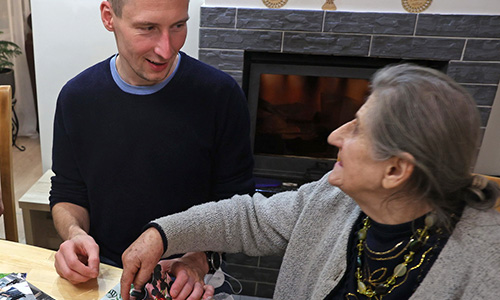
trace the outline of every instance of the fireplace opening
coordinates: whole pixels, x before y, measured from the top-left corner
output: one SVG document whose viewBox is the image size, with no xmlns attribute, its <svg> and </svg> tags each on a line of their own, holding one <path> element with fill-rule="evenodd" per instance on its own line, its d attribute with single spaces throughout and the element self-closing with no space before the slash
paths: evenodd
<svg viewBox="0 0 500 300">
<path fill-rule="evenodd" d="M 409 62 L 436 68 L 442 71 L 446 71 L 447 62 L 373 58 L 361 57 L 345 57 L 293 54 L 252 52 L 248 51 L 244 54 L 243 88 L 247 96 L 251 120 L 251 137 L 255 163 L 254 173 L 257 178 L 274 179 L 294 183 L 298 185 L 318 179 L 331 169 L 336 160 L 338 149 L 329 145 L 326 140 L 331 132 L 354 118 L 357 111 L 366 100 L 369 93 L 369 80 L 377 70 L 389 64 Z"/>
</svg>

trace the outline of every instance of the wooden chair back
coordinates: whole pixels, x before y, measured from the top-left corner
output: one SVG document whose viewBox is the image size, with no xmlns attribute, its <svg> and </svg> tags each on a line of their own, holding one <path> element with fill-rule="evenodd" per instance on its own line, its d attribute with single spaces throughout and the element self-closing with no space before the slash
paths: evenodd
<svg viewBox="0 0 500 300">
<path fill-rule="evenodd" d="M 12 146 L 12 90 L 10 85 L 5 87 L 5 85 L 0 87 L 0 173 L 1 201 L 3 202 L 4 210 L 3 214 L 6 239 L 12 241 L 18 242 L 18 235 L 16 211 L 15 196 L 14 192 L 13 175 Z"/>
</svg>

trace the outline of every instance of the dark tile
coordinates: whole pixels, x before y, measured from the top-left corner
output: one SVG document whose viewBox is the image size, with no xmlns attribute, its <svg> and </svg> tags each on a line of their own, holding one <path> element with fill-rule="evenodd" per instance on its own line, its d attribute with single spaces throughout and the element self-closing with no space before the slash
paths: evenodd
<svg viewBox="0 0 500 300">
<path fill-rule="evenodd" d="M 430 14 L 420 14 L 417 22 L 416 35 L 437 36 L 460 37 L 489 37 L 496 38 L 500 37 L 500 15 L 452 15 Z"/>
<path fill-rule="evenodd" d="M 461 58 L 465 42 L 465 40 L 461 39 L 426 38 L 404 37 L 381 36 L 375 36 L 373 39 L 372 46 L 370 52 L 370 56 L 390 57 L 401 58 L 423 59 L 442 60 L 457 60 Z"/>
<path fill-rule="evenodd" d="M 473 85 L 468 85 L 464 84 L 463 85 L 469 92 L 473 97 L 478 105 L 483 106 L 492 106 L 495 98 L 498 87 L 498 86 Z"/>
<path fill-rule="evenodd" d="M 259 262 L 259 267 L 266 268 L 276 269 L 279 270 L 282 262 L 282 256 L 261 256 Z"/>
<path fill-rule="evenodd" d="M 200 48 L 231 49 L 269 51 L 277 51 L 281 50 L 281 45 L 282 33 L 274 31 L 235 30 L 213 29 L 200 29 Z"/>
<path fill-rule="evenodd" d="M 234 264 L 250 266 L 254 266 L 257 267 L 258 265 L 259 257 L 252 257 L 241 253 L 237 253 L 235 254 L 225 254 L 226 258 L 225 260 L 227 263 Z"/>
<path fill-rule="evenodd" d="M 211 7 L 201 7 L 200 16 L 200 27 L 207 27 L 228 28 L 235 28 L 236 18 L 236 8 Z"/>
<path fill-rule="evenodd" d="M 323 11 L 299 10 L 273 9 L 238 9 L 237 20 L 236 27 L 244 29 L 265 29 L 280 30 L 303 31 L 310 31 L 317 32 L 321 31 L 323 18 Z"/>
<path fill-rule="evenodd" d="M 259 297 L 267 298 L 272 299 L 274 294 L 275 286 L 274 284 L 270 284 L 262 283 L 258 282 L 256 288 L 256 296 Z"/>
<path fill-rule="evenodd" d="M 416 14 L 384 13 L 363 13 L 341 12 L 334 11 L 332 12 L 326 12 L 324 30 L 325 32 L 344 33 L 386 34 L 390 34 L 409 35 L 413 34 L 415 26 L 416 18 Z"/>
<path fill-rule="evenodd" d="M 479 40 L 471 39 L 467 41 L 465 52 L 464 55 L 464 60 L 481 61 L 500 61 L 500 40 Z"/>
<path fill-rule="evenodd" d="M 488 122 L 491 111 L 491 107 L 478 107 L 481 118 L 481 126 L 482 126 L 486 127 Z"/>
<path fill-rule="evenodd" d="M 239 280 L 254 281 L 269 283 L 275 284 L 278 275 L 278 271 L 276 270 L 267 269 L 237 265 L 229 264 L 229 262 L 226 266 L 226 272 Z"/>
<path fill-rule="evenodd" d="M 231 51 L 217 50 L 208 50 L 201 49 L 199 52 L 199 60 L 217 68 L 221 70 L 243 70 L 243 59 L 244 51 L 240 50 Z"/>
<path fill-rule="evenodd" d="M 451 61 L 448 67 L 447 74 L 458 82 L 461 83 L 470 83 L 493 84 L 498 84 L 500 79 L 500 63 L 485 63 L 463 62 L 455 62 Z"/>
<path fill-rule="evenodd" d="M 291 53 L 320 54 L 363 56 L 368 55 L 370 40 L 370 36 L 350 35 L 339 35 L 324 33 L 290 33 L 286 32 L 284 38 L 283 51 Z"/>
<path fill-rule="evenodd" d="M 258 283 L 249 281 L 241 280 L 236 281 L 235 279 L 230 278 L 226 276 L 226 281 L 227 279 L 233 288 L 235 293 L 239 292 L 240 291 L 239 295 L 255 296 L 256 294 L 256 288 L 257 284 Z"/>
</svg>

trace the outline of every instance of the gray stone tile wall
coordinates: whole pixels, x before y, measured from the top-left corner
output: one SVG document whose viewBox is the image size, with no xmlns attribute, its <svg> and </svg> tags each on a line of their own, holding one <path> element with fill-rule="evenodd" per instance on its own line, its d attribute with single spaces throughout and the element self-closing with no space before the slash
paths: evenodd
<svg viewBox="0 0 500 300">
<path fill-rule="evenodd" d="M 325 32 L 348 33 L 371 34 L 407 35 L 412 35 L 415 29 L 416 19 L 416 14 L 410 14 L 388 13 L 384 14 L 376 13 L 363 13 L 343 12 L 329 13 L 331 12 L 325 14 L 325 23 L 324 30 Z"/>
<path fill-rule="evenodd" d="M 245 295 L 254 296 L 272 299 L 275 285 L 282 259 L 280 256 L 252 257 L 241 254 L 226 254 L 226 272 L 232 276 L 238 279 L 242 286 L 242 294 Z M 239 287 L 235 280 L 229 279 L 229 281 L 234 288 Z"/>
<path fill-rule="evenodd" d="M 243 51 L 255 51 L 345 56 L 416 59 L 449 61 L 448 74 L 473 92 L 475 98 L 482 111 L 491 109 L 500 76 L 500 16 L 490 15 L 451 15 L 396 13 L 370 13 L 302 10 L 233 8 L 229 7 L 202 7 L 200 26 L 200 60 L 229 73 L 241 84 L 243 68 Z"/>
<path fill-rule="evenodd" d="M 236 28 L 247 29 L 279 30 L 292 31 L 321 32 L 322 26 L 323 12 L 317 11 L 305 11 L 295 10 L 291 11 L 283 10 L 274 10 L 262 9 L 258 10 L 252 9 L 238 9 Z"/>
<path fill-rule="evenodd" d="M 482 118 L 482 124 L 486 127 L 500 78 L 500 15 L 452 15 L 397 13 L 374 13 L 273 9 L 257 9 L 226 7 L 202 7 L 200 22 L 200 44 L 199 59 L 233 76 L 241 85 L 244 63 L 244 51 L 252 51 L 281 53 L 386 58 L 395 58 L 448 61 L 447 74 L 463 85 L 474 96 Z M 239 254 L 227 255 L 228 272 L 242 282 L 244 295 L 271 298 L 281 261 L 281 257 L 266 257 L 252 258 Z"/>
<path fill-rule="evenodd" d="M 428 14 L 420 14 L 418 20 L 416 35 L 429 36 L 463 37 L 466 38 L 478 38 L 485 37 L 497 39 L 500 37 L 500 15 L 450 15 Z"/>
<path fill-rule="evenodd" d="M 458 39 L 432 38 L 428 38 L 404 36 L 373 36 L 372 45 L 370 56 L 379 57 L 396 58 L 419 59 L 424 58 L 431 60 L 457 60 L 461 58 L 463 52 L 465 41 Z"/>
<path fill-rule="evenodd" d="M 370 37 L 355 35 L 341 35 L 325 33 L 308 33 L 286 32 L 284 33 L 283 52 L 290 53 L 316 54 L 329 55 L 350 55 L 365 56 L 369 53 L 370 41 Z"/>
</svg>

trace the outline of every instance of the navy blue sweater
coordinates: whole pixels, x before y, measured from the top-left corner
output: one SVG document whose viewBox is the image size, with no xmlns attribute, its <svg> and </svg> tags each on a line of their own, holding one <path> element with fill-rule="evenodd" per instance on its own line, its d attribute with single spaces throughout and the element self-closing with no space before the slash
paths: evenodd
<svg viewBox="0 0 500 300">
<path fill-rule="evenodd" d="M 68 82 L 61 91 L 57 103 L 54 129 L 53 162 L 52 168 L 56 175 L 52 179 L 50 198 L 51 207 L 60 202 L 70 202 L 86 208 L 90 216 L 90 232 L 100 247 L 100 254 L 121 266 L 121 254 L 140 234 L 144 225 L 153 219 L 181 211 L 200 203 L 227 198 L 235 194 L 245 194 L 254 192 L 254 184 L 252 175 L 253 161 L 250 144 L 249 129 L 250 124 L 246 100 L 239 85 L 229 76 L 182 53 L 182 58 L 176 74 L 164 88 L 154 94 L 139 96 L 123 92 L 115 83 L 112 78 L 108 59 L 89 68 Z"/>
</svg>

